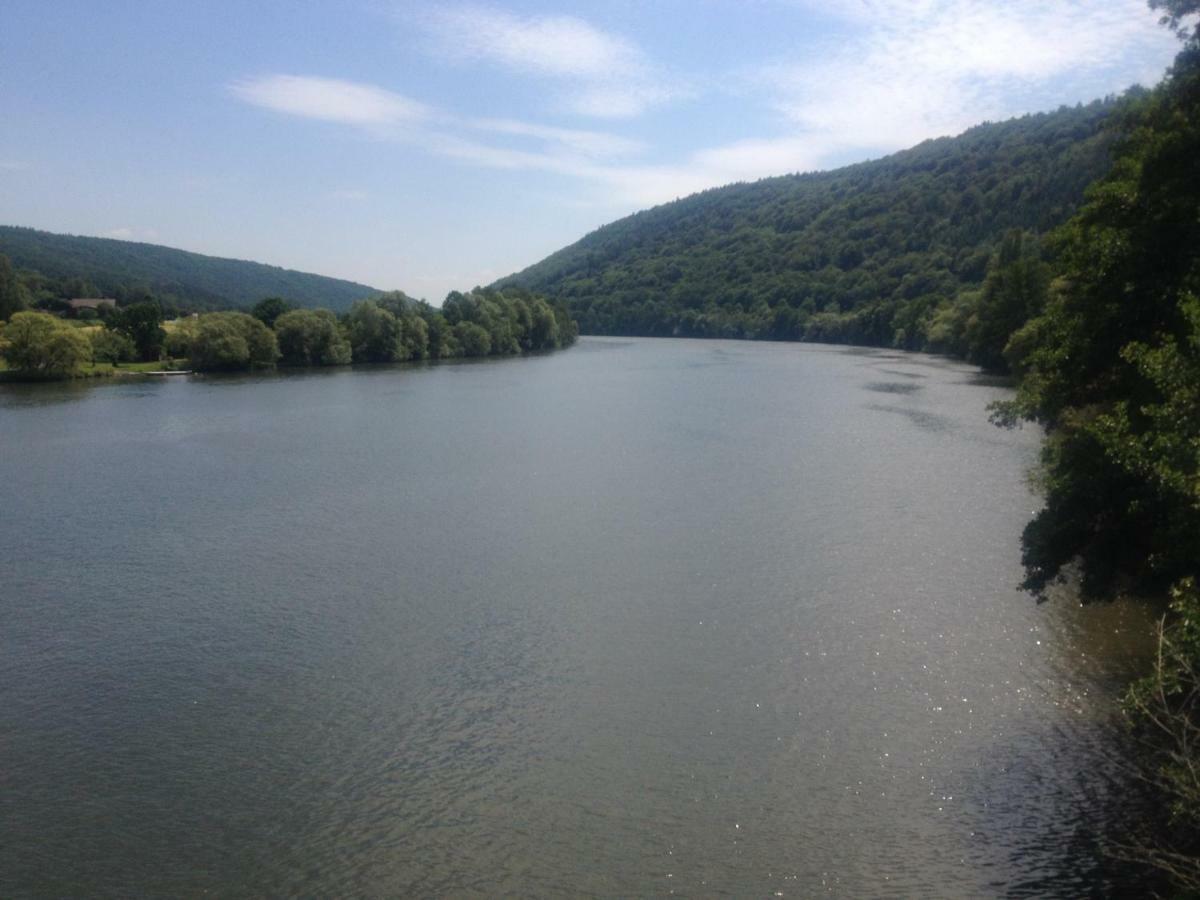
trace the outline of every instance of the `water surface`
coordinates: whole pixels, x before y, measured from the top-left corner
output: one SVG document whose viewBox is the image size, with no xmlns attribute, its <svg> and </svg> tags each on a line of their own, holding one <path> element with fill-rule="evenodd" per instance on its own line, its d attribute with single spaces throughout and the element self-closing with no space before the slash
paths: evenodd
<svg viewBox="0 0 1200 900">
<path fill-rule="evenodd" d="M 1067 601 L 1039 606 L 1018 592 L 1020 530 L 1038 504 L 1025 485 L 1039 435 L 990 427 L 984 407 L 1006 390 L 937 357 L 783 344 L 593 339 L 556 355 L 496 362 L 237 378 L 147 379 L 0 390 L 0 895 L 646 895 L 1077 895 L 1110 887 L 1095 858 L 1096 837 L 1118 796 L 1110 701 L 1146 626 L 1126 609 L 1079 610 Z"/>
</svg>

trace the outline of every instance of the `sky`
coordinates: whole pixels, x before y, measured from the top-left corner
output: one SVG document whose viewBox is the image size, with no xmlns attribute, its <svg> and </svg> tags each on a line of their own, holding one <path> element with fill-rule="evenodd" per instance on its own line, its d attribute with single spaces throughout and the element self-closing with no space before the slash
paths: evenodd
<svg viewBox="0 0 1200 900">
<path fill-rule="evenodd" d="M 576 3 L 365 0 L 265 2 L 5 0 L 0 43 L 0 223 L 143 241 L 347 278 L 439 302 L 448 291 L 482 285 L 529 265 L 615 218 L 710 187 L 775 175 L 831 168 L 879 156 L 977 124 L 1088 101 L 1159 80 L 1178 46 L 1142 0 L 615 0 Z"/>
</svg>

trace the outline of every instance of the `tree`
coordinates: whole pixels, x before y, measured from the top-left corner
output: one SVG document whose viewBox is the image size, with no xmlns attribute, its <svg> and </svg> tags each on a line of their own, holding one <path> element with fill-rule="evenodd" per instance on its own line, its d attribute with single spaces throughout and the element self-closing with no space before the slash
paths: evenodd
<svg viewBox="0 0 1200 900">
<path fill-rule="evenodd" d="M 281 297 L 268 297 L 260 301 L 253 307 L 251 314 L 269 328 L 273 328 L 277 319 L 282 315 L 296 308 Z"/>
<path fill-rule="evenodd" d="M 1188 39 L 1188 32 L 1183 20 L 1190 16 L 1200 15 L 1200 0 L 1149 0 L 1149 5 L 1152 9 L 1164 11 L 1159 23 L 1168 27 L 1182 38 Z M 1194 25 L 1191 37 L 1192 41 L 1200 41 L 1200 19 Z"/>
<path fill-rule="evenodd" d="M 295 310 L 281 314 L 275 321 L 275 333 L 278 341 L 281 361 L 284 365 L 307 366 L 340 365 L 350 364 L 352 358 L 350 343 L 342 332 L 335 316 L 327 310 Z"/>
<path fill-rule="evenodd" d="M 136 359 L 136 348 L 131 340 L 124 334 L 104 329 L 94 331 L 90 333 L 93 361 L 110 363 L 115 366 L 123 362 L 129 362 Z"/>
<path fill-rule="evenodd" d="M 491 338 L 487 330 L 481 326 L 472 322 L 461 321 L 453 327 L 455 337 L 463 355 L 468 357 L 487 356 L 490 352 L 492 347 Z"/>
<path fill-rule="evenodd" d="M 189 357 L 191 343 L 196 333 L 198 318 L 192 317 L 186 317 L 175 322 L 172 330 L 168 332 L 164 344 L 164 350 L 168 357 L 177 359 Z"/>
<path fill-rule="evenodd" d="M 1200 591 L 1200 286 L 1200 24 L 1189 34 L 1180 20 L 1200 10 L 1197 0 L 1150 0 L 1186 44 L 1164 82 L 1125 114 L 1112 171 L 1089 190 L 1086 206 L 1053 237 L 1061 267 L 1044 311 L 1011 337 L 1008 353 L 1021 377 L 1016 401 L 997 407 L 997 419 L 1010 423 L 1021 416 L 1046 425 L 1041 474 L 1046 503 L 1022 535 L 1027 587 L 1039 593 L 1077 561 L 1085 600 L 1127 592 L 1173 598 L 1159 634 L 1159 650 L 1152 673 L 1129 690 L 1125 703 L 1129 720 L 1143 741 L 1143 770 L 1169 813 L 1116 851 L 1117 855 L 1165 871 L 1183 897 L 1200 892 Z"/>
<path fill-rule="evenodd" d="M 429 328 L 420 311 L 419 303 L 400 291 L 393 291 L 382 295 L 374 299 L 374 303 L 382 309 L 392 314 L 400 324 L 401 334 L 399 359 L 422 359 L 429 355 Z"/>
<path fill-rule="evenodd" d="M 17 278 L 10 261 L 6 255 L 0 254 L 0 321 L 8 320 L 13 314 L 22 310 L 26 307 L 24 292 Z"/>
<path fill-rule="evenodd" d="M 990 371 L 1007 372 L 1008 366 L 1004 353 L 1010 337 L 1030 319 L 1040 313 L 1044 305 L 1050 280 L 1050 268 L 1040 259 L 1040 248 L 1036 239 L 1018 229 L 1006 234 L 996 258 L 989 267 L 974 315 L 968 320 L 966 329 L 967 359 Z"/>
<path fill-rule="evenodd" d="M 74 376 L 91 358 L 91 344 L 82 332 L 52 315 L 43 312 L 24 311 L 13 314 L 4 330 L 3 356 L 11 368 L 28 377 L 39 378 L 58 378 Z"/>
<path fill-rule="evenodd" d="M 553 349 L 559 345 L 559 330 L 558 323 L 553 310 L 543 299 L 539 298 L 532 306 L 530 326 L 530 349 L 538 350 L 545 349 Z"/>
<path fill-rule="evenodd" d="M 199 371 L 229 371 L 272 366 L 280 356 L 275 334 L 259 320 L 240 311 L 203 314 L 196 320 L 188 349 L 188 355 L 191 367 Z"/>
<path fill-rule="evenodd" d="M 1200 157 L 1200 39 L 1191 38 L 1162 86 L 1127 114 L 1112 171 L 1090 190 L 1087 205 L 1053 238 L 1063 272 L 1043 312 L 1013 337 L 1014 363 L 1022 375 L 1016 401 L 997 409 L 1002 422 L 1024 417 L 1045 424 L 1049 431 L 1042 455 L 1046 505 L 1026 529 L 1023 540 L 1027 587 L 1040 592 L 1077 558 L 1082 563 L 1083 589 L 1090 596 L 1106 595 L 1125 587 L 1157 594 L 1177 580 L 1195 574 L 1200 560 L 1200 300 L 1200 185 L 1195 163 Z"/>
<path fill-rule="evenodd" d="M 355 362 L 393 362 L 403 358 L 403 350 L 401 342 L 401 325 L 393 313 L 381 308 L 374 301 L 365 300 L 354 303 L 346 316 L 346 326 Z"/>
<path fill-rule="evenodd" d="M 434 359 L 449 358 L 459 355 L 461 351 L 454 336 L 453 328 L 442 314 L 432 309 L 426 309 L 422 313 L 427 329 L 427 343 L 429 355 Z"/>
<path fill-rule="evenodd" d="M 152 361 L 160 358 L 166 336 L 165 330 L 161 326 L 163 313 L 156 302 L 142 302 L 120 308 L 110 315 L 104 326 L 126 336 L 133 342 L 141 361 Z"/>
</svg>

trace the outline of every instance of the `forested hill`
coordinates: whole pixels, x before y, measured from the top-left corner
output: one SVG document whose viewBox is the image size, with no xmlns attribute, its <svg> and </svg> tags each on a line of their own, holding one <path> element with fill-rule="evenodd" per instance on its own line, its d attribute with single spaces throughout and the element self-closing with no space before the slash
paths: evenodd
<svg viewBox="0 0 1200 900">
<path fill-rule="evenodd" d="M 184 308 L 197 309 L 249 306 L 266 297 L 279 296 L 299 306 L 324 307 L 341 312 L 355 301 L 380 293 L 377 289 L 353 282 L 246 261 L 208 256 L 157 245 L 102 238 L 58 234 L 20 227 L 0 226 L 0 254 L 7 255 L 16 269 L 32 270 L 50 280 L 73 280 L 77 285 L 75 296 L 104 296 L 127 300 L 149 296 Z"/>
<path fill-rule="evenodd" d="M 940 349 L 937 344 L 961 339 L 970 311 L 962 294 L 981 285 L 1004 237 L 1017 229 L 1040 234 L 1063 223 L 1081 203 L 1085 187 L 1108 169 L 1110 139 L 1105 125 L 1117 102 L 1109 100 L 972 128 L 958 137 L 932 140 L 889 157 L 823 173 L 783 176 L 709 190 L 614 222 L 497 284 L 522 286 L 566 302 L 584 334 L 675 335 L 821 340 Z M 1016 242 L 1033 248 L 1037 240 Z"/>
</svg>

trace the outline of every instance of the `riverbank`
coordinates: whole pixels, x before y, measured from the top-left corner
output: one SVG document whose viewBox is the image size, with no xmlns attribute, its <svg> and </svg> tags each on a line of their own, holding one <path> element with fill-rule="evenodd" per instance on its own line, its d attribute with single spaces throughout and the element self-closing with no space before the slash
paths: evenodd
<svg viewBox="0 0 1200 900">
<path fill-rule="evenodd" d="M 157 360 L 146 362 L 132 362 L 116 365 L 109 363 L 89 363 L 84 365 L 79 372 L 72 376 L 43 378 L 31 377 L 25 373 L 10 369 L 0 355 L 0 383 L 37 383 L 70 380 L 157 374 L 165 370 L 177 369 L 182 370 L 188 368 L 188 360 Z"/>
</svg>

